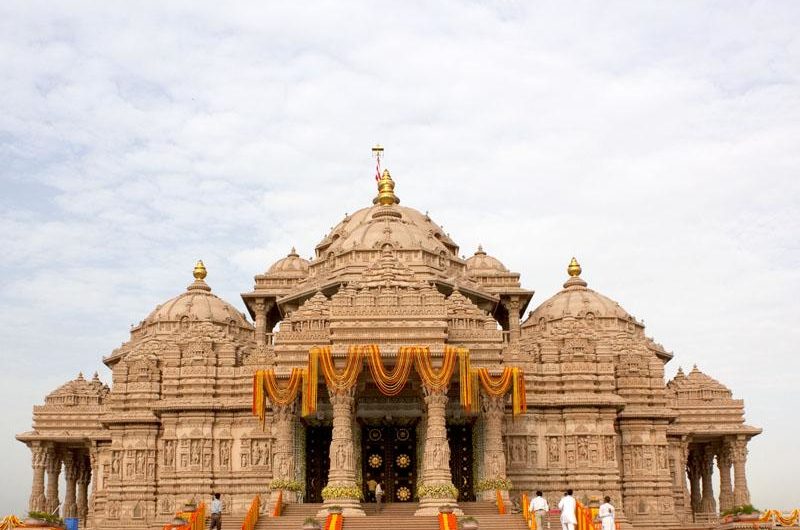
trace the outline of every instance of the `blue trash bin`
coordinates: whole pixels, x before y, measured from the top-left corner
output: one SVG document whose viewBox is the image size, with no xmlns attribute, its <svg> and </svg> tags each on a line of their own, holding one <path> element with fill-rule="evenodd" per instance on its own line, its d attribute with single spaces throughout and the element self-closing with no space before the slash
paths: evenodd
<svg viewBox="0 0 800 530">
<path fill-rule="evenodd" d="M 66 530 L 79 530 L 79 519 L 77 518 L 65 518 L 64 521 Z"/>
</svg>

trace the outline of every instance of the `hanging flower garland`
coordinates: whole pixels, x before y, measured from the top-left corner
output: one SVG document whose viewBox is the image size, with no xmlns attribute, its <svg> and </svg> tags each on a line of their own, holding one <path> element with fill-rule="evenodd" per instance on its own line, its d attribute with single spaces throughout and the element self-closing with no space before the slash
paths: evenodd
<svg viewBox="0 0 800 530">
<path fill-rule="evenodd" d="M 337 372 L 332 356 L 330 346 L 319 348 L 319 357 L 324 377 L 329 388 L 336 390 L 346 391 L 353 387 L 357 380 L 362 368 L 363 350 L 370 347 L 358 346 L 350 346 L 345 366 L 341 372 Z"/>
<path fill-rule="evenodd" d="M 253 380 L 253 391 L 252 412 L 263 424 L 265 417 L 264 370 L 258 370 L 254 373 Z"/>
<path fill-rule="evenodd" d="M 415 350 L 416 366 L 417 370 L 424 384 L 434 390 L 444 390 L 449 383 L 455 366 L 456 356 L 456 352 L 454 348 L 445 348 L 441 367 L 438 373 L 434 370 L 431 361 L 429 348 L 425 347 L 411 347 Z"/>
<path fill-rule="evenodd" d="M 513 417 L 525 412 L 526 412 L 527 408 L 526 388 L 525 386 L 524 373 L 522 369 L 515 367 L 512 370 L 513 383 L 512 398 L 512 411 Z"/>
<path fill-rule="evenodd" d="M 387 372 L 382 362 L 380 348 L 376 345 L 367 346 L 369 355 L 369 368 L 373 379 L 381 393 L 387 396 L 396 396 L 401 392 L 407 382 L 410 371 L 414 361 L 414 349 L 411 347 L 401 347 L 398 351 L 397 361 L 391 372 Z"/>
<path fill-rule="evenodd" d="M 460 398 L 460 402 L 466 413 L 470 413 L 474 405 L 478 401 L 473 401 L 472 380 L 470 365 L 469 350 L 463 347 L 455 348 L 446 345 L 446 349 L 455 349 L 458 356 L 459 364 Z"/>
<path fill-rule="evenodd" d="M 307 368 L 304 370 L 302 402 L 302 416 L 305 417 L 316 412 L 317 406 L 318 373 L 319 369 L 319 348 L 315 347 L 309 351 L 309 355 Z"/>
<path fill-rule="evenodd" d="M 274 370 L 268 370 L 264 371 L 264 381 L 267 395 L 273 404 L 284 406 L 289 404 L 295 400 L 298 392 L 301 387 L 301 383 L 304 378 L 305 369 L 299 368 L 292 368 L 288 383 L 284 388 L 279 388 Z"/>
<path fill-rule="evenodd" d="M 493 378 L 490 376 L 487 368 L 478 368 L 477 371 L 484 390 L 489 396 L 498 397 L 505 395 L 508 391 L 512 382 L 512 368 L 506 367 L 498 378 Z"/>
</svg>

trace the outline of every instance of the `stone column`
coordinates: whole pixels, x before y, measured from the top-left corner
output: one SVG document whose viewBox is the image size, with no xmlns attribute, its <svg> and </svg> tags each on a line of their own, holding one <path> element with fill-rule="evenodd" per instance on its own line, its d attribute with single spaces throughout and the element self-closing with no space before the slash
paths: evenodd
<svg viewBox="0 0 800 530">
<path fill-rule="evenodd" d="M 266 342 L 266 305 L 264 300 L 256 300 L 254 303 L 256 338 L 256 342 L 258 346 L 264 346 Z"/>
<path fill-rule="evenodd" d="M 55 446 L 47 446 L 47 481 L 46 504 L 46 511 L 53 513 L 57 510 L 60 504 L 59 495 L 59 476 L 61 471 L 62 463 L 61 455 Z"/>
<path fill-rule="evenodd" d="M 274 441 L 273 450 L 273 480 L 295 480 L 294 438 L 295 402 L 285 406 L 273 405 L 273 412 L 272 433 Z M 272 490 L 270 502 L 270 513 L 273 513 L 274 507 L 278 500 L 279 490 Z M 284 497 L 283 501 L 287 502 L 295 500 Z"/>
<path fill-rule="evenodd" d="M 329 498 L 324 501 L 323 509 L 320 514 L 327 513 L 327 506 L 338 505 L 342 507 L 344 516 L 364 516 L 365 514 L 360 502 L 360 490 L 356 483 L 356 476 L 353 437 L 353 419 L 355 387 L 348 390 L 337 390 L 328 388 L 333 414 L 332 440 L 330 447 L 330 463 L 328 487 L 335 488 L 346 488 L 354 493 L 345 497 Z"/>
<path fill-rule="evenodd" d="M 708 514 L 716 513 L 716 503 L 714 497 L 712 479 L 714 459 L 715 456 L 713 447 L 707 444 L 703 449 L 701 457 L 702 464 L 701 471 L 702 489 L 701 512 Z"/>
<path fill-rule="evenodd" d="M 701 497 L 700 481 L 701 473 L 701 459 L 697 449 L 695 448 L 690 449 L 687 467 L 687 472 L 690 484 L 690 504 L 692 515 L 699 513 L 701 510 Z"/>
<path fill-rule="evenodd" d="M 747 440 L 743 439 L 737 439 L 731 443 L 731 454 L 733 462 L 734 474 L 733 503 L 738 506 L 750 503 L 750 496 L 747 484 L 746 474 Z"/>
<path fill-rule="evenodd" d="M 482 396 L 482 410 L 484 417 L 484 463 L 483 467 L 485 479 L 493 480 L 498 479 L 503 480 L 507 479 L 505 453 L 503 449 L 502 430 L 502 424 L 505 412 L 505 396 L 500 397 Z M 483 492 L 484 500 L 493 500 L 497 497 L 495 490 Z M 508 502 L 508 491 L 502 491 L 503 496 Z"/>
<path fill-rule="evenodd" d="M 457 508 L 457 497 L 453 494 L 456 490 L 452 482 L 452 477 L 449 465 L 450 457 L 450 450 L 447 438 L 445 410 L 448 401 L 447 390 L 434 390 L 423 384 L 424 398 L 427 411 L 423 469 L 420 483 L 426 487 L 441 488 L 437 493 L 420 498 L 419 507 L 415 514 L 419 516 L 430 516 L 438 514 L 439 507 L 444 506 L 455 507 L 454 512 L 461 515 L 461 510 Z"/>
<path fill-rule="evenodd" d="M 733 507 L 733 494 L 731 482 L 731 466 L 730 449 L 724 442 L 719 445 L 717 455 L 717 465 L 719 470 L 720 476 L 719 510 L 723 511 Z"/>
<path fill-rule="evenodd" d="M 40 442 L 32 442 L 30 447 L 32 454 L 32 460 L 33 476 L 31 494 L 29 501 L 29 511 L 46 511 L 45 482 L 45 471 L 47 464 L 47 448 Z"/>
<path fill-rule="evenodd" d="M 508 312 L 509 332 L 509 338 L 511 343 L 516 343 L 520 337 L 520 314 L 519 316 L 520 300 L 515 295 L 509 299 L 502 301 L 503 305 Z"/>
<path fill-rule="evenodd" d="M 77 516 L 85 522 L 88 515 L 88 488 L 91 478 L 91 467 L 88 454 L 81 452 L 77 454 L 80 464 L 77 479 Z"/>
<path fill-rule="evenodd" d="M 78 459 L 72 450 L 66 450 L 63 455 L 66 484 L 66 488 L 64 504 L 62 512 L 64 518 L 71 517 L 77 517 L 76 486 L 79 470 L 79 463 Z"/>
</svg>

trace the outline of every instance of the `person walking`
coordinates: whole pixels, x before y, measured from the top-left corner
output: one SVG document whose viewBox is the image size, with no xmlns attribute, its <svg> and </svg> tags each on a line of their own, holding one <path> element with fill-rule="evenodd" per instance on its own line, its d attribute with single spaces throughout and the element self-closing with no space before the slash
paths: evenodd
<svg viewBox="0 0 800 530">
<path fill-rule="evenodd" d="M 535 517 L 536 530 L 544 530 L 544 522 L 547 511 L 549 511 L 549 506 L 547 501 L 543 496 L 542 491 L 536 491 L 536 496 L 529 502 L 529 512 Z"/>
<path fill-rule="evenodd" d="M 211 505 L 210 525 L 209 530 L 221 530 L 221 518 L 223 507 L 222 501 L 220 499 L 221 496 L 220 493 L 213 493 L 213 499 Z"/>
<path fill-rule="evenodd" d="M 611 504 L 611 500 L 609 496 L 604 496 L 604 503 L 599 507 L 598 518 L 599 516 L 602 526 L 602 530 L 615 530 L 615 511 L 614 506 Z"/>
<path fill-rule="evenodd" d="M 381 510 L 381 504 L 383 495 L 383 491 L 382 487 L 380 483 L 377 483 L 375 490 L 376 504 L 376 513 L 379 513 Z"/>
<path fill-rule="evenodd" d="M 573 490 L 571 489 L 567 489 L 564 495 L 559 502 L 558 506 L 561 511 L 560 519 L 562 526 L 562 530 L 574 530 L 577 523 L 576 512 L 576 499 L 572 496 Z"/>
</svg>

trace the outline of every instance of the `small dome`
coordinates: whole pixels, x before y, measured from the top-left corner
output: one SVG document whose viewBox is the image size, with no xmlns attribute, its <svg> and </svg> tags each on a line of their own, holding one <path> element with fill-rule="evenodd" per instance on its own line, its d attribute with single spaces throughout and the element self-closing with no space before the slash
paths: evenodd
<svg viewBox="0 0 800 530">
<path fill-rule="evenodd" d="M 272 275 L 285 275 L 283 274 L 295 275 L 299 274 L 303 276 L 307 275 L 309 268 L 309 261 L 302 258 L 298 255 L 294 247 L 292 247 L 290 253 L 285 257 L 277 261 L 268 269 L 267 274 Z"/>
<path fill-rule="evenodd" d="M 490 275 L 498 273 L 507 274 L 509 271 L 499 260 L 487 254 L 479 244 L 478 249 L 475 254 L 466 260 L 466 270 L 468 274 L 475 275 Z"/>
<path fill-rule="evenodd" d="M 89 405 L 93 404 L 97 404 L 104 399 L 109 392 L 109 387 L 100 381 L 97 373 L 95 373 L 93 378 L 88 382 L 81 372 L 77 378 L 62 385 L 45 397 L 45 404 L 61 404 L 65 403 L 75 405 L 85 404 Z"/>
<path fill-rule="evenodd" d="M 525 325 L 536 325 L 541 318 L 547 321 L 558 320 L 568 316 L 577 317 L 584 317 L 590 314 L 597 318 L 610 318 L 614 317 L 625 320 L 633 319 L 618 303 L 595 291 L 587 288 L 587 284 L 579 275 L 582 271 L 574 257 L 568 268 L 570 277 L 564 285 L 564 289 L 537 307 L 530 315 L 526 321 Z"/>
<path fill-rule="evenodd" d="M 227 302 L 211 293 L 211 289 L 204 280 L 207 272 L 201 260 L 194 270 L 195 281 L 187 287 L 186 291 L 158 306 L 145 318 L 144 325 L 159 322 L 179 322 L 187 317 L 190 321 L 208 321 L 228 325 L 231 321 L 241 328 L 252 328 L 243 313 Z"/>
</svg>

